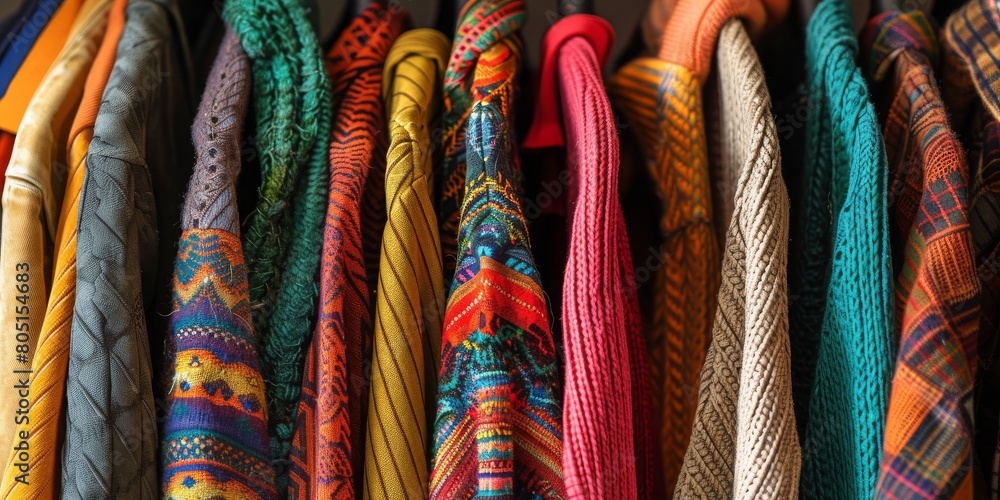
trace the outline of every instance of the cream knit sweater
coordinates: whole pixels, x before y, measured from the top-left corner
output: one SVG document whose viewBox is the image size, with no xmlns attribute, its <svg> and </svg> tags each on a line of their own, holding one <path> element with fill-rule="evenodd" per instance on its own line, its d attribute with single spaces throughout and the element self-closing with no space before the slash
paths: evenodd
<svg viewBox="0 0 1000 500">
<path fill-rule="evenodd" d="M 716 53 L 716 77 L 705 92 L 717 108 L 706 113 L 712 122 L 709 147 L 718 179 L 716 193 L 734 200 L 717 206 L 731 207 L 732 213 L 720 214 L 721 220 L 729 220 L 722 266 L 722 280 L 712 338 L 701 377 L 699 399 L 691 438 L 675 492 L 675 498 L 754 499 L 796 497 L 798 490 L 801 457 L 793 413 L 787 310 L 786 273 L 789 203 L 781 172 L 776 130 L 770 108 L 770 100 L 759 61 L 741 21 L 731 20 L 720 31 Z"/>
</svg>

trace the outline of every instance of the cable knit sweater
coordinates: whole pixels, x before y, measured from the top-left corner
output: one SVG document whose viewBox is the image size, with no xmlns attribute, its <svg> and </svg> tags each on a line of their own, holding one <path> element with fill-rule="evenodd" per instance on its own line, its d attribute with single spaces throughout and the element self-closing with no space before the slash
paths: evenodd
<svg viewBox="0 0 1000 500">
<path fill-rule="evenodd" d="M 795 498 L 799 486 L 800 450 L 794 422 L 786 300 L 786 269 L 789 204 L 782 177 L 776 131 L 769 104 L 770 100 L 759 61 L 741 21 L 731 19 L 719 33 L 716 55 L 718 105 L 721 112 L 707 115 L 722 117 L 709 147 L 716 150 L 722 177 L 728 177 L 736 188 L 723 257 L 721 285 L 712 336 L 701 377 L 699 398 L 692 433 L 675 492 L 675 498 Z"/>
<path fill-rule="evenodd" d="M 793 229 L 790 274 L 790 314 L 797 418 L 803 445 L 802 498 L 870 498 L 877 479 L 893 360 L 893 290 L 887 214 L 887 163 L 879 129 L 867 87 L 855 62 L 858 50 L 849 6 L 842 0 L 824 0 L 815 11 L 809 26 L 807 41 L 807 78 L 817 105 L 809 109 L 804 195 L 799 224 Z"/>
</svg>

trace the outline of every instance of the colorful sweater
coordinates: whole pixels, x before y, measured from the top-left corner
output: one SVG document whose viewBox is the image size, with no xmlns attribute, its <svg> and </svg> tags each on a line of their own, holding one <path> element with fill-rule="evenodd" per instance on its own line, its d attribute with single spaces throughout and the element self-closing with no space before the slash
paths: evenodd
<svg viewBox="0 0 1000 500">
<path fill-rule="evenodd" d="M 475 87 L 482 100 L 473 107 L 468 119 L 466 188 L 459 234 L 460 256 L 445 315 L 434 438 L 430 497 L 434 499 L 468 498 L 478 495 L 484 496 L 561 498 L 566 495 L 560 467 L 562 440 L 561 399 L 556 350 L 549 329 L 548 310 L 528 244 L 527 229 L 521 207 L 517 164 L 509 130 L 513 84 L 520 57 L 518 44 L 507 38 L 480 55 L 479 65 L 494 69 L 489 85 Z"/>
<path fill-rule="evenodd" d="M 876 495 L 881 498 L 972 498 L 973 385 L 977 361 L 976 344 L 979 325 L 979 286 L 969 221 L 969 170 L 962 146 L 950 127 L 932 68 L 936 65 L 938 50 L 935 25 L 919 11 L 911 13 L 886 13 L 870 20 L 866 35 L 869 70 L 873 78 L 894 96 L 883 127 L 892 188 L 889 195 L 896 271 L 896 309 L 900 335 Z"/>
<path fill-rule="evenodd" d="M 233 31 L 227 29 L 207 83 L 192 131 L 197 158 L 185 203 L 174 283 L 174 306 L 168 352 L 173 362 L 162 448 L 162 495 L 167 498 L 237 496 L 241 498 L 276 498 L 267 427 L 267 407 L 252 323 L 246 271 L 240 239 L 239 215 L 236 206 L 236 186 L 241 164 L 240 145 L 250 90 L 249 61 Z"/>
<path fill-rule="evenodd" d="M 328 69 L 334 80 L 335 120 L 329 150 L 329 184 L 324 190 L 327 194 L 319 289 L 319 314 L 307 357 L 291 455 L 290 495 L 299 498 L 353 497 L 362 477 L 371 347 L 373 298 L 378 266 L 381 237 L 385 220 L 385 140 L 381 93 L 382 67 L 391 44 L 403 29 L 405 15 L 388 11 L 378 2 L 366 8 L 341 35 L 328 54 Z"/>
</svg>

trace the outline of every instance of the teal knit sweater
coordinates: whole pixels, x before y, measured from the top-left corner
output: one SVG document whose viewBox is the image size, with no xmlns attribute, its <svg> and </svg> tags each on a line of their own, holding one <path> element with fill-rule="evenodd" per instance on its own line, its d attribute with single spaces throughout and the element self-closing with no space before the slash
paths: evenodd
<svg viewBox="0 0 1000 500">
<path fill-rule="evenodd" d="M 793 231 L 790 259 L 790 320 L 796 412 L 802 444 L 801 498 L 867 499 L 872 497 L 878 474 L 895 348 L 893 328 L 893 285 L 887 213 L 887 162 L 876 115 L 856 60 L 858 48 L 852 26 L 851 10 L 844 0 L 822 0 L 808 25 L 806 55 L 811 107 L 809 111 L 801 216 Z"/>
</svg>

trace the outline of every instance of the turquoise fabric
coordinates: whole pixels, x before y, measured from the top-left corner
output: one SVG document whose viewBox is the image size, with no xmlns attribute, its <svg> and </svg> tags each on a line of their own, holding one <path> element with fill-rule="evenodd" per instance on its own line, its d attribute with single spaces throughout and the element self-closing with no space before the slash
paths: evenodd
<svg viewBox="0 0 1000 500">
<path fill-rule="evenodd" d="M 842 0 L 822 0 L 807 27 L 806 66 L 810 98 L 805 161 L 798 222 L 792 228 L 789 291 L 794 393 L 803 455 L 801 498 L 872 498 L 878 474 L 894 357 L 893 285 L 887 210 L 887 163 L 876 114 L 856 60 L 859 48 L 853 31 L 850 7 Z"/>
</svg>

